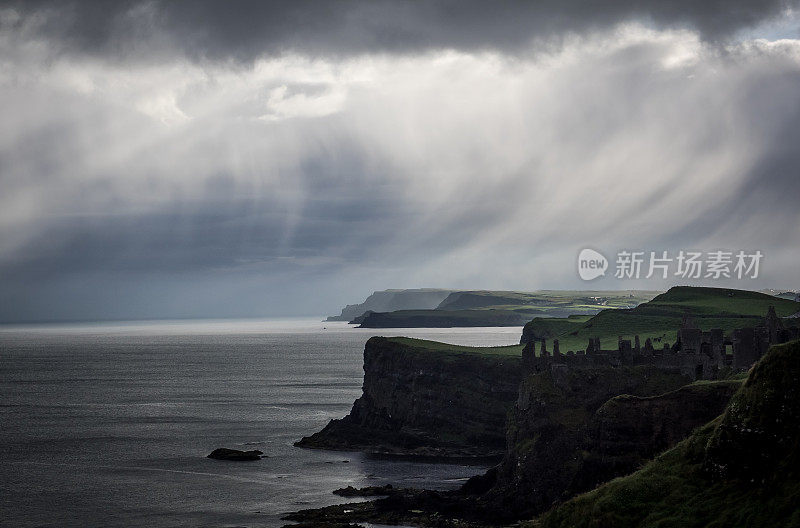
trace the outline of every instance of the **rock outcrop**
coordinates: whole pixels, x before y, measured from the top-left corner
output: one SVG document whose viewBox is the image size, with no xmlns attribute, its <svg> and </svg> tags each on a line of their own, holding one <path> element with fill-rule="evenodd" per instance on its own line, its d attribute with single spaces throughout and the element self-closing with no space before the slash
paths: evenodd
<svg viewBox="0 0 800 528">
<path fill-rule="evenodd" d="M 655 456 L 686 438 L 695 429 L 714 419 L 722 413 L 733 395 L 742 384 L 742 380 L 724 380 L 720 381 L 699 381 L 662 395 L 647 397 L 624 395 L 610 399 L 597 410 L 589 425 L 589 440 L 580 468 L 567 493 L 571 495 L 591 489 L 616 477 L 628 474 L 638 469 Z"/>
<path fill-rule="evenodd" d="M 543 528 L 580 528 L 601 527 L 630 528 L 646 526 L 750 526 L 791 527 L 800 526 L 800 510 L 796 507 L 800 491 L 800 340 L 773 347 L 751 371 L 747 380 L 731 399 L 723 415 L 696 430 L 692 435 L 636 472 L 608 483 L 558 506 L 530 525 Z"/>
<path fill-rule="evenodd" d="M 788 470 L 800 477 L 800 340 L 789 344 L 772 347 L 766 357 L 755 366 L 742 388 L 730 402 L 721 422 L 710 439 L 704 462 L 705 471 L 718 481 L 736 480 L 744 483 L 762 486 L 774 481 L 782 473 Z"/>
<path fill-rule="evenodd" d="M 226 448 L 217 448 L 210 453 L 207 458 L 230 461 L 249 461 L 260 460 L 264 454 L 261 450 L 251 450 L 245 451 Z"/>
<path fill-rule="evenodd" d="M 314 523 L 369 522 L 449 526 L 492 525 L 526 518 L 576 494 L 635 470 L 654 456 L 685 438 L 694 429 L 721 413 L 731 395 L 743 381 L 698 382 L 652 397 L 616 396 L 599 404 L 607 395 L 622 391 L 644 394 L 682 383 L 684 379 L 642 368 L 630 369 L 599 369 L 590 376 L 557 379 L 541 373 L 537 379 L 526 379 L 515 412 L 519 414 L 509 427 L 509 453 L 503 462 L 486 473 L 472 478 L 458 491 L 445 492 L 390 488 L 343 489 L 336 492 L 346 496 L 382 495 L 387 498 L 353 507 L 345 505 L 298 512 L 286 518 L 302 522 L 300 526 L 310 526 Z"/>
<path fill-rule="evenodd" d="M 506 414 L 517 397 L 517 389 L 522 378 L 521 359 L 518 355 L 472 353 L 447 349 L 426 348 L 414 340 L 373 337 L 365 345 L 363 393 L 346 417 L 332 421 L 321 431 L 296 443 L 300 447 L 365 451 L 375 453 L 426 456 L 458 456 L 471 457 L 500 456 L 504 452 Z"/>
<path fill-rule="evenodd" d="M 542 340 L 551 340 L 559 336 L 580 328 L 584 322 L 588 319 L 588 316 L 578 315 L 571 315 L 565 318 L 555 317 L 536 317 L 526 323 L 523 328 L 520 340 L 520 344 L 526 344 L 530 342 L 539 342 Z"/>
<path fill-rule="evenodd" d="M 518 400 L 510 417 L 506 455 L 497 469 L 495 485 L 479 500 L 485 503 L 491 515 L 501 516 L 500 520 L 509 521 L 532 516 L 573 495 L 596 479 L 594 472 L 602 473 L 607 478 L 614 475 L 613 463 L 608 467 L 602 464 L 602 471 L 597 466 L 603 455 L 594 456 L 587 454 L 592 444 L 591 434 L 596 413 L 609 399 L 625 394 L 643 397 L 662 394 L 679 388 L 689 382 L 688 378 L 677 372 L 667 372 L 648 366 L 609 368 L 579 370 L 557 370 L 531 375 L 521 383 Z M 639 432 L 631 429 L 630 435 L 622 435 L 617 441 L 631 445 L 641 444 Z M 629 417 L 633 421 L 646 422 L 648 410 L 644 405 L 641 418 Z M 603 449 L 613 450 L 613 446 L 604 445 Z"/>
<path fill-rule="evenodd" d="M 373 292 L 363 303 L 348 305 L 342 309 L 340 315 L 327 317 L 327 321 L 351 321 L 355 318 L 361 316 L 367 311 L 386 312 L 397 310 L 428 309 L 433 309 L 450 294 L 453 290 L 427 289 L 409 289 L 405 290 L 394 289 Z"/>
</svg>

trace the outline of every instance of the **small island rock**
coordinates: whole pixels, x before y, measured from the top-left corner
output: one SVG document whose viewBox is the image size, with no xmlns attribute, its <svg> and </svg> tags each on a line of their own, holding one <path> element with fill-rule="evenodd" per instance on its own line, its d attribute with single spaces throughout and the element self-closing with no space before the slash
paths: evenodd
<svg viewBox="0 0 800 528">
<path fill-rule="evenodd" d="M 263 452 L 258 450 L 252 450 L 246 451 L 224 448 L 217 448 L 206 457 L 208 458 L 220 460 L 239 461 L 244 461 L 259 460 L 263 457 Z"/>
<path fill-rule="evenodd" d="M 395 490 L 391 484 L 387 484 L 383 486 L 371 486 L 360 488 L 354 488 L 353 486 L 349 486 L 342 488 L 333 491 L 333 494 L 344 497 L 363 497 L 386 496 L 391 495 Z"/>
</svg>

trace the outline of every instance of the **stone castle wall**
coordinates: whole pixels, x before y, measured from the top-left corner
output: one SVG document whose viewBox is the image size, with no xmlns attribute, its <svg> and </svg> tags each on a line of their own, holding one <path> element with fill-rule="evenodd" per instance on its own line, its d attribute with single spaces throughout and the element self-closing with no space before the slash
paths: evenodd
<svg viewBox="0 0 800 528">
<path fill-rule="evenodd" d="M 676 371 L 693 379 L 716 379 L 722 369 L 746 370 L 765 354 L 771 344 L 777 344 L 800 338 L 797 327 L 786 328 L 775 313 L 774 307 L 770 307 L 762 325 L 734 330 L 727 339 L 722 329 L 713 329 L 706 332 L 696 328 L 690 318 L 686 316 L 676 336 L 676 343 L 671 347 L 666 343 L 660 348 L 654 348 L 649 338 L 642 347 L 638 334 L 633 342 L 619 338 L 616 349 L 603 349 L 597 336 L 589 339 L 586 350 L 561 352 L 558 340 L 554 340 L 552 354 L 547 348 L 547 340 L 540 340 L 540 354 L 536 355 L 536 341 L 529 342 L 523 350 L 523 363 L 529 372 L 556 371 L 566 369 L 580 369 L 609 366 L 616 367 L 621 366 L 650 365 L 667 370 Z"/>
</svg>

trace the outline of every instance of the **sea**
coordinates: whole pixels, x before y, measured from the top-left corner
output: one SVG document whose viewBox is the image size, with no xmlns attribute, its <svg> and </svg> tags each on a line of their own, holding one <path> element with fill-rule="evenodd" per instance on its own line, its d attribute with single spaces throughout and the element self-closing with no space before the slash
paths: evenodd
<svg viewBox="0 0 800 528">
<path fill-rule="evenodd" d="M 293 442 L 324 427 L 331 419 L 344 417 L 362 390 L 364 344 L 371 335 L 403 335 L 465 345 L 488 346 L 518 343 L 521 327 L 448 329 L 358 329 L 342 322 L 324 322 L 318 319 L 172 321 L 10 326 L 0 326 L 0 527 L 195 527 L 284 526 L 281 516 L 288 512 L 348 501 L 331 493 L 336 488 L 391 484 L 395 486 L 451 490 L 488 467 L 464 462 L 434 463 L 421 460 L 369 456 L 358 452 L 324 451 L 293 447 Z M 216 447 L 262 450 L 268 458 L 249 462 L 227 462 L 205 458 Z"/>
</svg>

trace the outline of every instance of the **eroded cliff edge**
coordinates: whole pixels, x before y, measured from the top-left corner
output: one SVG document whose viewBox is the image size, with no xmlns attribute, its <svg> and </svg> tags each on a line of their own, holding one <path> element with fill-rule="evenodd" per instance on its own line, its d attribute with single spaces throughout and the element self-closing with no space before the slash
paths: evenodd
<svg viewBox="0 0 800 528">
<path fill-rule="evenodd" d="M 607 368 L 568 373 L 545 372 L 527 376 L 521 384 L 517 400 L 509 416 L 507 453 L 500 464 L 485 474 L 471 479 L 461 490 L 450 492 L 423 490 L 390 490 L 387 498 L 356 505 L 350 504 L 300 512 L 286 517 L 307 526 L 360 522 L 446 526 L 497 525 L 531 517 L 581 492 L 637 469 L 655 455 L 670 447 L 722 412 L 731 396 L 743 382 L 736 380 L 686 383 L 687 379 L 675 372 L 664 372 L 648 367 Z"/>
<path fill-rule="evenodd" d="M 506 415 L 516 399 L 522 373 L 519 347 L 500 347 L 481 349 L 453 346 L 413 339 L 373 337 L 365 345 L 363 392 L 348 415 L 341 419 L 333 420 L 322 430 L 297 442 L 297 446 L 311 448 L 366 451 L 372 453 L 422 456 L 477 457 L 501 456 L 505 449 Z"/>
<path fill-rule="evenodd" d="M 688 384 L 690 380 L 678 372 L 661 370 L 652 366 L 632 366 L 549 371 L 527 376 L 520 385 L 519 396 L 509 420 L 506 455 L 495 471 L 493 485 L 480 497 L 479 502 L 485 505 L 486 517 L 497 517 L 503 521 L 511 521 L 532 516 L 546 510 L 554 504 L 624 472 L 612 455 L 618 450 L 613 443 L 633 448 L 629 455 L 633 457 L 646 457 L 653 448 L 646 429 L 634 425 L 648 420 L 652 405 L 646 398 L 668 393 Z M 627 425 L 617 421 L 618 434 L 611 445 L 592 437 L 592 432 L 601 430 L 598 424 L 606 413 L 597 412 L 621 394 L 640 398 L 631 400 L 624 418 Z M 681 412 L 670 399 L 663 396 L 658 399 L 661 409 L 677 415 Z M 693 423 L 695 427 L 720 413 L 724 402 L 710 411 L 711 416 Z M 681 438 L 690 431 L 672 431 L 674 424 L 665 424 L 671 436 Z"/>
<path fill-rule="evenodd" d="M 800 526 L 800 509 L 796 506 L 800 492 L 800 340 L 788 343 L 774 346 L 751 371 L 746 381 L 729 402 L 724 414 L 696 431 L 674 448 L 659 456 L 639 471 L 608 483 L 558 506 L 529 525 L 544 528 L 692 526 L 751 526 L 792 527 Z"/>
</svg>

